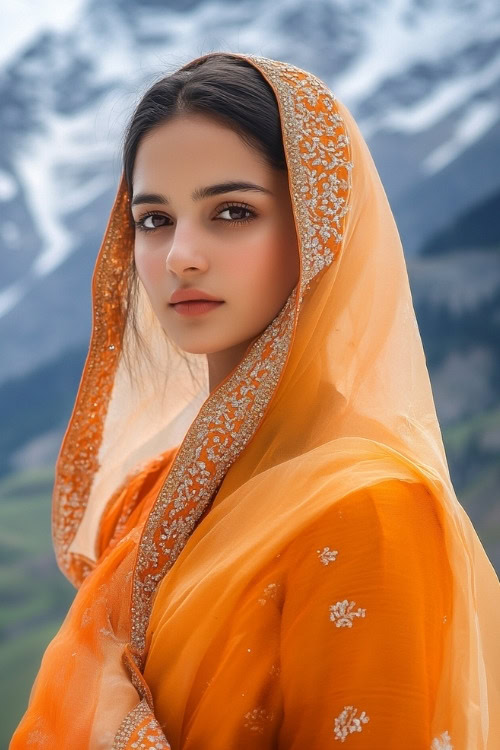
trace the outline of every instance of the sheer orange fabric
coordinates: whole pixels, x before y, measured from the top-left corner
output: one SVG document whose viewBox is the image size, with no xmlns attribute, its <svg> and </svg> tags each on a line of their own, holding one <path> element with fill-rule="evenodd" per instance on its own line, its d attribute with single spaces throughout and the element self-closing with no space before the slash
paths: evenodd
<svg viewBox="0 0 500 750">
<path fill-rule="evenodd" d="M 94 323 L 90 349 L 74 411 L 58 460 L 53 509 L 54 542 L 60 567 L 79 589 L 62 627 L 46 651 L 25 714 L 12 740 L 11 750 L 27 747 L 208 749 L 333 747 L 450 750 L 494 750 L 500 737 L 499 585 L 495 572 L 451 485 L 396 225 L 369 150 L 348 109 L 315 76 L 284 63 L 250 55 L 239 55 L 255 66 L 272 86 L 279 106 L 301 262 L 300 282 L 279 314 L 249 348 L 237 368 L 209 395 L 205 362 L 169 351 L 143 293 L 139 301 L 138 323 L 154 361 L 143 362 L 123 319 L 122 304 L 133 246 L 128 194 L 122 178 L 97 262 L 93 283 Z M 127 375 L 123 354 L 137 364 L 133 380 Z M 184 67 L 203 64 L 205 55 Z"/>
</svg>

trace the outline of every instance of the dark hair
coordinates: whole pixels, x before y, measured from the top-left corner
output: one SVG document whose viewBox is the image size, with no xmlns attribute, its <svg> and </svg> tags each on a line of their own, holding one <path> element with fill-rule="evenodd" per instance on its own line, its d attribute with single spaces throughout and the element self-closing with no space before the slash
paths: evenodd
<svg viewBox="0 0 500 750">
<path fill-rule="evenodd" d="M 137 152 L 142 139 L 152 130 L 178 115 L 201 114 L 215 120 L 235 132 L 249 145 L 255 148 L 272 168 L 286 171 L 287 167 L 282 137 L 279 109 L 273 89 L 257 69 L 244 59 L 224 53 L 212 53 L 206 58 L 189 63 L 183 68 L 158 80 L 145 93 L 136 108 L 125 131 L 123 146 L 123 170 L 129 194 L 132 197 L 133 173 Z M 145 351 L 145 342 L 141 340 L 136 319 L 137 276 L 133 259 L 130 266 L 126 304 L 127 323 L 141 348 Z"/>
<path fill-rule="evenodd" d="M 216 120 L 236 132 L 241 138 L 260 152 L 270 166 L 279 170 L 287 170 L 278 107 L 273 90 L 257 69 L 245 60 L 222 53 L 213 53 L 204 59 L 195 61 L 154 83 L 146 92 L 137 106 L 125 133 L 123 149 L 123 168 L 129 192 L 132 196 L 132 178 L 137 151 L 143 137 L 156 127 L 178 115 L 201 114 Z"/>
</svg>

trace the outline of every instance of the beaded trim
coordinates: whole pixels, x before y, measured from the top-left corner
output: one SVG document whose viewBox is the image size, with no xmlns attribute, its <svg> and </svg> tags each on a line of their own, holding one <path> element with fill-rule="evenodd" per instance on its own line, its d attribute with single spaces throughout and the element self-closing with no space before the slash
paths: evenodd
<svg viewBox="0 0 500 750">
<path fill-rule="evenodd" d="M 147 750 L 171 750 L 170 745 L 167 741 L 159 725 L 146 701 L 142 700 L 133 710 L 129 712 L 122 722 L 114 739 L 112 750 L 127 750 L 133 748 L 139 748 Z"/>
</svg>

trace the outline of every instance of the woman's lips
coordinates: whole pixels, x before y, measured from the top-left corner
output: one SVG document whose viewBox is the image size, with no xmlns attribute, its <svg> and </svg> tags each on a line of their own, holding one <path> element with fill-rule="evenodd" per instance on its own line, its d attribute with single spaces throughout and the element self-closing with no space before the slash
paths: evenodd
<svg viewBox="0 0 500 750">
<path fill-rule="evenodd" d="M 178 314 L 185 316 L 195 316 L 205 314 L 225 303 L 221 301 L 201 300 L 187 300 L 189 301 L 180 302 L 170 305 Z"/>
</svg>

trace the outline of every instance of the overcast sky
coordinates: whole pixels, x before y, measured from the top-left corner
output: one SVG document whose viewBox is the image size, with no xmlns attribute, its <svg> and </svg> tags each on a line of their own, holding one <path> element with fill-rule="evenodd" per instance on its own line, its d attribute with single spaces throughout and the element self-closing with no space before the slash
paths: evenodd
<svg viewBox="0 0 500 750">
<path fill-rule="evenodd" d="M 20 49 L 26 45 L 38 33 L 43 30 L 58 29 L 64 29 L 71 26 L 85 0 L 0 0 L 0 14 L 2 21 L 0 25 L 0 67 Z"/>
</svg>

